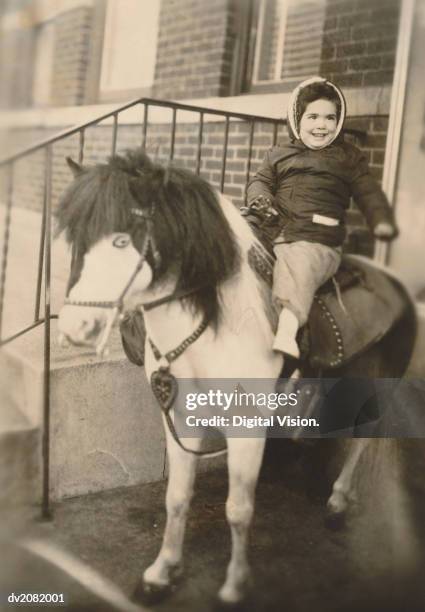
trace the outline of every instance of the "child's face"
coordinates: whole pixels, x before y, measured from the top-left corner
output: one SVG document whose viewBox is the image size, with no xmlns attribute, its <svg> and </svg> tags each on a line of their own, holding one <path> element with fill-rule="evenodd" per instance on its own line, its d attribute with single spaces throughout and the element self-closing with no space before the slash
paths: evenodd
<svg viewBox="0 0 425 612">
<path fill-rule="evenodd" d="M 308 104 L 300 122 L 300 137 L 303 143 L 308 147 L 312 149 L 321 149 L 325 147 L 332 141 L 336 131 L 337 123 L 337 115 L 335 102 L 325 99 L 318 99 Z"/>
</svg>

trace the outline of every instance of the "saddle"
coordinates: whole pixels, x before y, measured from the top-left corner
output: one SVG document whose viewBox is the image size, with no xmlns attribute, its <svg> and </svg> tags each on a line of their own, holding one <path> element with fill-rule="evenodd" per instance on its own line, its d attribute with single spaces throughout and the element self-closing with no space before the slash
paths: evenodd
<svg viewBox="0 0 425 612">
<path fill-rule="evenodd" d="M 305 356 L 312 367 L 326 369 L 339 367 L 344 365 L 377 342 L 402 318 L 408 303 L 404 289 L 394 278 L 370 263 L 353 257 L 344 256 L 339 270 L 334 281 L 332 279 L 320 288 L 314 299 L 307 325 L 301 331 L 299 341 L 300 347 L 306 348 L 308 352 Z"/>
<path fill-rule="evenodd" d="M 336 275 L 322 286 L 315 296 L 307 324 L 299 330 L 297 338 L 301 353 L 301 360 L 314 369 L 331 369 L 345 365 L 358 355 L 380 340 L 403 315 L 408 303 L 408 298 L 400 283 L 384 271 L 376 267 L 372 261 L 368 262 L 354 256 L 345 255 Z M 253 251 L 250 255 L 251 264 L 265 281 L 271 286 L 273 276 L 270 258 L 266 259 Z"/>
</svg>

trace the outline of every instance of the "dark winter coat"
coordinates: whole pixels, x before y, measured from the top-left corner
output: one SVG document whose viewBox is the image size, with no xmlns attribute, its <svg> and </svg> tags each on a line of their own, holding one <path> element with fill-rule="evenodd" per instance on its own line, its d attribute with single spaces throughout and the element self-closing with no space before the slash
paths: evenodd
<svg viewBox="0 0 425 612">
<path fill-rule="evenodd" d="M 393 224 L 393 216 L 386 197 L 375 179 L 371 176 L 366 159 L 360 150 L 354 145 L 344 142 L 341 136 L 325 148 L 317 150 L 308 149 L 300 140 L 280 146 L 275 147 L 268 151 L 258 171 L 248 185 L 248 205 L 260 196 L 268 197 L 280 216 L 270 222 L 268 228 L 263 228 L 272 240 L 282 231 L 282 241 L 289 242 L 303 240 L 320 243 L 334 247 L 342 245 L 345 237 L 345 214 L 352 196 L 372 229 L 379 223 L 384 221 Z M 313 215 L 320 215 L 339 221 L 338 225 L 328 225 L 318 222 L 313 222 Z"/>
</svg>

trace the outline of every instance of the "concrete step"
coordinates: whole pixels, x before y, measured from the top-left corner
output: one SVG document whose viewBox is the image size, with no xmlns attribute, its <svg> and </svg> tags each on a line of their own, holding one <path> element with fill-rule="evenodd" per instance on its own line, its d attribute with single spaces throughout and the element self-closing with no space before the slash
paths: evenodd
<svg viewBox="0 0 425 612">
<path fill-rule="evenodd" d="M 56 321 L 52 321 L 51 334 L 50 407 L 50 492 L 53 500 L 111 488 L 159 480 L 164 477 L 165 463 L 165 442 L 160 413 L 142 368 L 130 364 L 123 353 L 118 331 L 111 336 L 110 355 L 102 360 L 80 348 L 61 349 L 56 342 Z M 41 431 L 43 415 L 43 397 L 44 347 L 43 330 L 41 326 L 15 340 L 4 348 L 0 357 L 0 366 L 6 374 L 3 394 L 10 406 L 15 406 L 31 428 Z"/>
<path fill-rule="evenodd" d="M 31 506 L 39 501 L 40 497 L 40 430 L 29 422 L 16 405 L 4 398 L 0 392 L 1 417 L 0 422 L 0 513 L 8 510 L 16 512 L 24 507 Z"/>
</svg>

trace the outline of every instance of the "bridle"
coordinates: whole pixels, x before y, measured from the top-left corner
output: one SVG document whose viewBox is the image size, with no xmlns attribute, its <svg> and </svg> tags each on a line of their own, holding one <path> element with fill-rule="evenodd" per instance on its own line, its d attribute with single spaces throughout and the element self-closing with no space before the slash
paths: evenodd
<svg viewBox="0 0 425 612">
<path fill-rule="evenodd" d="M 77 306 L 89 308 L 103 308 L 111 311 L 107 318 L 107 322 L 103 331 L 100 339 L 96 346 L 96 352 L 100 357 L 104 356 L 111 331 L 117 319 L 123 317 L 124 303 L 124 299 L 142 268 L 145 263 L 149 249 L 151 250 L 153 260 L 154 270 L 160 266 L 161 260 L 161 256 L 156 243 L 153 231 L 153 218 L 155 210 L 155 203 L 152 203 L 150 210 L 146 211 L 134 208 L 130 209 L 132 214 L 144 221 L 146 225 L 146 231 L 143 240 L 139 259 L 136 266 L 123 289 L 117 299 L 108 301 L 84 300 L 74 300 L 67 297 L 64 301 L 64 305 Z M 186 297 L 198 291 L 201 287 L 197 287 L 189 289 L 174 291 L 170 294 L 157 299 L 139 303 L 137 307 L 147 311 L 151 310 L 163 304 Z"/>
<path fill-rule="evenodd" d="M 103 355 L 113 326 L 117 318 L 121 316 L 124 308 L 124 299 L 134 282 L 137 276 L 145 264 L 149 249 L 151 249 L 155 269 L 159 267 L 161 261 L 161 257 L 157 247 L 153 231 L 153 217 L 155 209 L 154 202 L 148 212 L 140 209 L 132 208 L 131 213 L 145 222 L 146 226 L 146 231 L 144 236 L 140 253 L 140 257 L 135 268 L 117 299 L 108 301 L 82 300 L 74 300 L 67 297 L 64 301 L 65 305 L 107 309 L 111 311 L 101 337 L 96 347 L 96 353 L 101 356 Z M 165 303 L 168 298 L 163 298 L 155 301 Z M 150 303 L 145 305 L 149 307 Z"/>
</svg>

